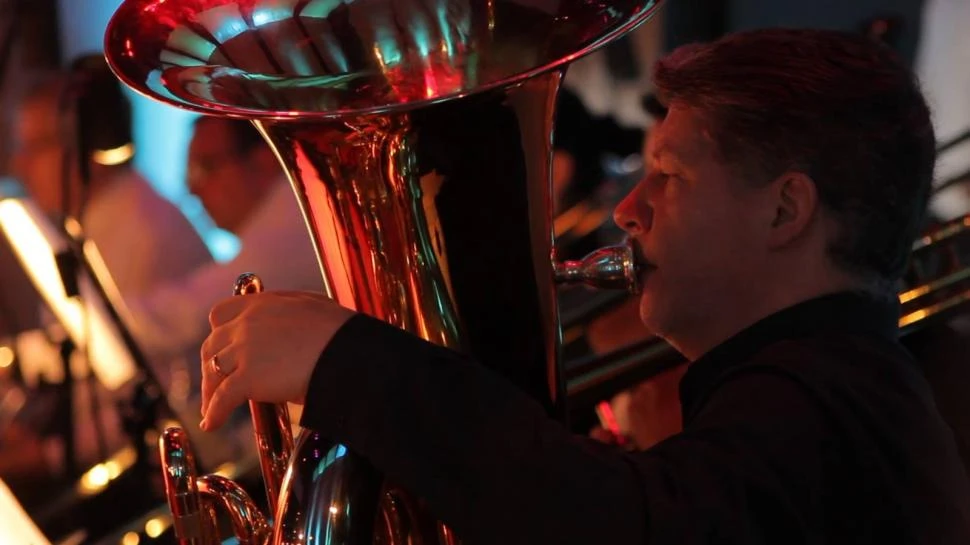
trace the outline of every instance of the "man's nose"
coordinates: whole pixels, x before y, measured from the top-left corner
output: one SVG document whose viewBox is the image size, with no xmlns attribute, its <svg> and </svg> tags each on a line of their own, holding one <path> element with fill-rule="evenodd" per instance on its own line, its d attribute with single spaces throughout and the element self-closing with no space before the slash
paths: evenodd
<svg viewBox="0 0 970 545">
<path fill-rule="evenodd" d="M 642 194 L 644 182 L 641 181 L 632 191 L 626 195 L 616 207 L 614 211 L 614 222 L 631 236 L 636 236 L 645 232 L 650 228 L 650 224 L 652 220 L 652 210 L 642 197 Z"/>
</svg>

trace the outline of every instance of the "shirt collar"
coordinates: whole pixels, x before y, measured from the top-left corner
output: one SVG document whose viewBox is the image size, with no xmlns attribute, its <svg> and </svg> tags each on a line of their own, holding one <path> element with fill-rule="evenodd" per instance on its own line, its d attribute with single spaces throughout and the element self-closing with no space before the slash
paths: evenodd
<svg viewBox="0 0 970 545">
<path fill-rule="evenodd" d="M 700 402 L 726 372 L 745 363 L 763 349 L 780 341 L 807 337 L 825 333 L 852 333 L 878 336 L 892 340 L 898 338 L 899 302 L 894 298 L 880 298 L 872 294 L 856 292 L 840 292 L 811 299 L 781 310 L 755 323 L 714 348 L 699 358 L 690 365 L 680 384 L 681 406 L 685 424 Z"/>
</svg>

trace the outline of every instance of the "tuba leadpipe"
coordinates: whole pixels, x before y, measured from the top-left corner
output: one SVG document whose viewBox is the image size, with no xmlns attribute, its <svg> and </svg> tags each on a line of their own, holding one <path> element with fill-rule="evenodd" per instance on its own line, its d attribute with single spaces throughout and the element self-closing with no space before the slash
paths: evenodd
<svg viewBox="0 0 970 545">
<path fill-rule="evenodd" d="M 285 404 L 275 404 L 250 401 L 249 405 L 253 426 L 262 476 L 267 497 L 267 503 L 271 514 L 275 514 L 285 474 L 294 448 L 288 408 Z M 261 293 L 264 289 L 261 279 L 253 273 L 244 273 L 237 278 L 233 290 L 233 296 L 240 296 Z"/>
<path fill-rule="evenodd" d="M 192 450 L 186 432 L 177 426 L 165 430 L 159 438 L 159 448 L 163 478 L 176 536 L 182 545 L 202 545 L 219 542 L 217 507 L 222 508 L 229 518 L 235 535 L 241 545 L 262 545 L 270 538 L 270 528 L 265 517 L 245 490 L 232 480 L 219 475 L 198 475 Z M 249 405 L 267 501 L 271 514 L 275 513 L 282 483 L 293 448 L 293 439 L 290 431 L 288 410 L 285 404 L 273 404 L 250 401 Z M 263 292 L 263 284 L 255 274 L 245 273 L 239 276 L 233 288 L 234 297 Z"/>
<path fill-rule="evenodd" d="M 216 506 L 224 509 L 231 521 L 234 533 L 241 545 L 263 545 L 269 537 L 269 528 L 266 519 L 243 488 L 231 480 L 219 475 L 198 476 L 194 456 L 185 431 L 181 428 L 173 427 L 165 430 L 159 439 L 162 474 L 168 503 L 172 514 L 175 533 L 180 545 L 207 545 L 220 542 Z"/>
<path fill-rule="evenodd" d="M 345 306 L 380 319 L 434 343 L 468 353 L 536 399 L 553 417 L 565 418 L 564 384 L 558 355 L 559 323 L 555 291 L 558 284 L 576 283 L 635 290 L 636 264 L 629 244 L 606 249 L 578 262 L 554 263 L 551 176 L 552 137 L 556 98 L 567 64 L 625 35 L 654 14 L 660 3 L 650 0 L 618 0 L 614 2 L 505 0 L 124 0 L 109 24 L 104 51 L 119 79 L 144 95 L 200 114 L 250 119 L 272 147 L 290 181 L 313 240 L 326 293 Z M 455 544 L 461 538 L 424 504 L 347 447 L 308 429 L 299 434 L 278 487 L 280 460 L 286 457 L 286 434 L 273 435 L 283 420 L 276 408 L 251 406 L 261 447 L 270 433 L 273 445 L 259 451 L 272 514 L 255 514 L 235 531 L 251 541 L 271 543 L 414 544 Z M 173 511 L 189 493 L 191 509 L 176 527 L 180 540 L 209 539 L 205 507 L 216 504 L 205 477 L 194 477 L 168 493 Z M 173 429 L 163 445 L 163 459 L 186 447 Z M 494 324 L 502 323 L 507 334 L 495 338 Z M 273 520 L 264 536 L 260 519 Z"/>
</svg>

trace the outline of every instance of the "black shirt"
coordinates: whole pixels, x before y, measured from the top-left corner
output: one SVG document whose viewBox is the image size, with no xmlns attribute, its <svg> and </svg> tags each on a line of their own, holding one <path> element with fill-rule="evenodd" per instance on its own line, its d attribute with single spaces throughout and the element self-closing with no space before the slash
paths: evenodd
<svg viewBox="0 0 970 545">
<path fill-rule="evenodd" d="M 349 320 L 325 349 L 311 379 L 302 424 L 345 443 L 417 495 L 468 544 L 705 544 L 812 543 L 851 544 L 970 543 L 970 484 L 956 453 L 951 432 L 938 415 L 928 388 L 910 356 L 897 342 L 897 306 L 846 292 L 805 302 L 760 321 L 693 363 L 681 383 L 684 431 L 646 451 L 627 454 L 572 433 L 548 417 L 539 405 L 489 371 L 461 356 L 362 315 Z"/>
</svg>

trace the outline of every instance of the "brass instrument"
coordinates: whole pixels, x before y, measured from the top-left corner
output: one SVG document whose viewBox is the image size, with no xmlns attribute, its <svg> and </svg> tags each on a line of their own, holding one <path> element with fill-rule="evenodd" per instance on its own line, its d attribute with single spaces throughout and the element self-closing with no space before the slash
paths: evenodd
<svg viewBox="0 0 970 545">
<path fill-rule="evenodd" d="M 559 331 L 555 284 L 580 282 L 612 288 L 634 286 L 636 275 L 631 247 L 623 245 L 599 251 L 580 262 L 553 264 L 550 167 L 555 98 L 568 63 L 618 38 L 650 18 L 660 3 L 652 0 L 352 0 L 125 0 L 109 23 L 105 50 L 113 70 L 125 83 L 149 97 L 201 114 L 250 119 L 270 143 L 289 177 L 315 245 L 327 293 L 344 305 L 377 317 L 428 340 L 470 354 L 535 397 L 554 417 L 564 416 L 564 387 L 558 361 Z M 170 428 L 160 442 L 176 534 L 182 543 L 204 544 L 216 541 L 214 505 L 226 506 L 241 543 L 456 544 L 455 533 L 427 512 L 423 505 L 350 450 L 312 431 L 303 430 L 290 456 L 281 407 L 253 405 L 271 514 L 262 515 L 234 482 L 209 476 L 197 477 L 184 431 Z M 250 290 L 251 277 L 239 289 Z"/>
<path fill-rule="evenodd" d="M 908 271 L 899 295 L 902 312 L 900 327 L 904 334 L 925 326 L 932 321 L 947 317 L 970 302 L 970 214 L 932 229 L 914 242 Z"/>
</svg>

